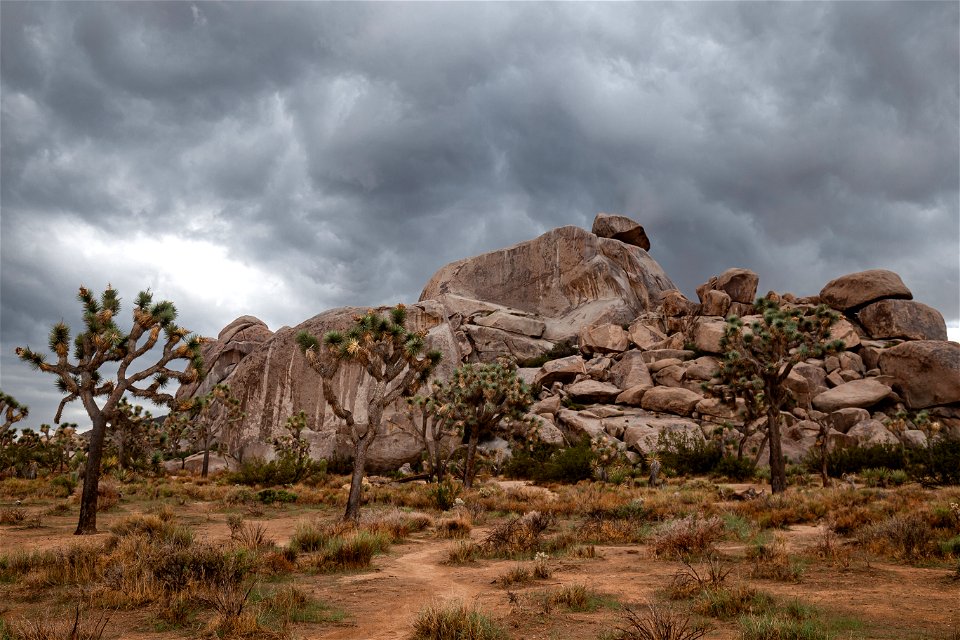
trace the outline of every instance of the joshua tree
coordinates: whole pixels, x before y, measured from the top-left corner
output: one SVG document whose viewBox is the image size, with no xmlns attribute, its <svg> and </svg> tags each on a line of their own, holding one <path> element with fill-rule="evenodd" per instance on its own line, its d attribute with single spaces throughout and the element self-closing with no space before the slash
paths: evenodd
<svg viewBox="0 0 960 640">
<path fill-rule="evenodd" d="M 423 353 L 425 332 L 409 332 L 405 327 L 407 312 L 402 304 L 389 310 L 388 317 L 372 310 L 355 318 L 353 326 L 346 332 L 328 331 L 321 340 L 305 331 L 298 334 L 297 341 L 308 362 L 321 375 L 323 396 L 335 415 L 346 423 L 353 446 L 353 472 L 344 520 L 355 520 L 359 518 L 360 497 L 367 456 L 370 447 L 380 433 L 384 409 L 401 397 L 412 395 L 427 379 L 443 355 L 438 351 Z M 357 398 L 367 406 L 366 421 L 360 422 L 354 412 L 343 405 L 336 392 L 333 381 L 341 367 L 348 364 L 358 365 L 370 378 L 364 398 Z"/>
<path fill-rule="evenodd" d="M 156 422 L 151 413 L 139 405 L 131 404 L 122 398 L 117 407 L 118 411 L 109 424 L 107 439 L 110 445 L 115 448 L 120 467 L 124 469 L 129 469 L 134 466 L 136 462 L 141 462 L 150 455 L 155 438 Z"/>
<path fill-rule="evenodd" d="M 452 395 L 449 386 L 440 381 L 433 381 L 432 392 L 429 396 L 418 396 L 408 399 L 409 404 L 418 410 L 419 416 L 413 418 L 413 431 L 420 440 L 427 458 L 430 473 L 438 483 L 443 482 L 450 459 L 459 448 L 456 444 L 449 446 L 451 440 L 460 435 L 449 399 Z"/>
<path fill-rule="evenodd" d="M 3 421 L 0 425 L 0 440 L 7 433 L 11 426 L 16 423 L 27 417 L 29 413 L 29 408 L 17 402 L 17 400 L 11 396 L 4 393 L 0 389 L 0 415 Z"/>
<path fill-rule="evenodd" d="M 171 379 L 186 382 L 196 381 L 202 374 L 201 339 L 174 323 L 177 314 L 174 304 L 166 300 L 154 304 L 150 290 L 139 292 L 132 312 L 133 322 L 129 333 L 124 333 L 113 320 L 120 310 L 120 298 L 109 284 L 98 300 L 87 288 L 80 287 L 78 297 L 84 308 L 84 331 L 75 337 L 72 363 L 70 356 L 70 328 L 62 321 L 51 328 L 48 344 L 57 361 L 52 364 L 47 362 L 44 355 L 27 347 L 19 347 L 16 351 L 20 358 L 41 371 L 55 375 L 57 387 L 64 394 L 54 420 L 58 424 L 66 403 L 80 399 L 90 418 L 92 425 L 77 531 L 78 535 L 95 533 L 99 476 L 107 425 L 117 417 L 120 400 L 127 394 L 159 404 L 171 404 L 175 398 L 162 390 Z M 148 354 L 156 345 L 162 348 L 157 361 L 133 374 L 129 371 L 136 360 Z M 101 369 L 109 363 L 116 363 L 117 371 L 113 378 L 105 379 Z M 189 364 L 183 372 L 168 367 L 175 360 L 186 360 Z"/>
<path fill-rule="evenodd" d="M 286 482 L 294 483 L 304 481 L 316 474 L 321 473 L 325 468 L 325 463 L 318 463 L 310 458 L 310 444 L 303 434 L 307 429 L 307 415 L 305 411 L 301 411 L 288 418 L 284 426 L 284 433 L 274 439 L 273 446 Z"/>
<path fill-rule="evenodd" d="M 822 304 L 815 308 L 803 307 L 782 308 L 777 301 L 765 297 L 756 299 L 756 307 L 762 314 L 762 319 L 746 327 L 740 318 L 733 316 L 728 318 L 721 344 L 725 356 L 716 379 L 704 386 L 708 392 L 719 397 L 728 405 L 735 407 L 737 398 L 744 399 L 746 412 L 745 423 L 750 423 L 759 416 L 766 415 L 765 431 L 770 451 L 771 489 L 774 494 L 786 490 L 785 464 L 781 442 L 781 410 L 787 407 L 791 398 L 785 382 L 796 364 L 807 359 L 843 351 L 844 346 L 841 340 L 828 340 L 832 325 L 838 320 L 838 315 Z"/>
<path fill-rule="evenodd" d="M 216 446 L 222 435 L 228 433 L 235 424 L 242 420 L 245 414 L 241 409 L 241 401 L 233 396 L 228 385 L 219 383 L 209 393 L 193 399 L 188 409 L 188 414 L 191 418 L 190 426 L 187 431 L 188 436 L 198 449 L 204 453 L 200 477 L 208 476 L 210 450 Z"/>
<path fill-rule="evenodd" d="M 444 404 L 448 404 L 451 417 L 459 427 L 467 444 L 467 451 L 463 479 L 465 488 L 470 488 L 476 473 L 475 464 L 477 446 L 481 438 L 490 436 L 504 418 L 522 420 L 533 400 L 528 386 L 518 378 L 515 364 L 509 361 L 500 361 L 495 363 L 481 364 L 465 364 L 455 370 L 450 382 L 443 387 L 444 393 L 438 400 Z"/>
</svg>

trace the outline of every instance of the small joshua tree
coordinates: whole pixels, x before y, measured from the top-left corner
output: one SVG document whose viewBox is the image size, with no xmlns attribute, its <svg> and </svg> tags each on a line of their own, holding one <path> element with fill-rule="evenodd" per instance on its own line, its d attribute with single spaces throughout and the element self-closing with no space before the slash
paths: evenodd
<svg viewBox="0 0 960 640">
<path fill-rule="evenodd" d="M 431 396 L 418 396 L 408 399 L 411 406 L 420 414 L 413 417 L 413 430 L 420 441 L 426 455 L 429 471 L 438 484 L 443 482 L 450 460 L 459 447 L 456 443 L 451 444 L 451 440 L 461 434 L 458 429 L 452 406 L 448 400 L 452 395 L 450 386 L 441 381 L 433 381 Z"/>
<path fill-rule="evenodd" d="M 373 310 L 355 318 L 353 326 L 345 332 L 331 331 L 324 335 L 322 341 L 305 331 L 298 333 L 297 341 L 310 366 L 320 374 L 324 398 L 336 416 L 346 423 L 353 446 L 353 471 L 344 520 L 355 520 L 359 518 L 360 497 L 368 450 L 380 433 L 385 409 L 399 398 L 412 395 L 425 382 L 443 355 L 438 351 L 423 353 L 425 333 L 408 331 L 405 327 L 407 315 L 406 309 L 402 304 L 390 309 L 387 317 Z M 366 421 L 358 421 L 354 411 L 344 406 L 337 394 L 333 381 L 341 367 L 349 364 L 359 366 L 370 378 L 365 398 L 358 398 L 358 402 L 365 402 L 367 409 Z"/>
<path fill-rule="evenodd" d="M 25 418 L 30 414 L 30 408 L 19 403 L 13 396 L 9 396 L 0 390 L 0 418 L 3 422 L 0 426 L 0 452 L 2 452 L 13 443 L 15 432 L 11 427 Z"/>
<path fill-rule="evenodd" d="M 740 318 L 733 316 L 728 319 L 721 342 L 724 358 L 716 378 L 705 386 L 708 392 L 721 398 L 727 405 L 735 407 L 738 397 L 745 402 L 745 423 L 749 423 L 761 416 L 766 416 L 765 430 L 770 451 L 771 489 L 774 494 L 786 490 L 785 462 L 782 451 L 781 436 L 781 411 L 791 402 L 786 380 L 796 364 L 811 358 L 817 358 L 842 351 L 844 347 L 842 340 L 829 340 L 830 331 L 840 316 L 822 304 L 815 308 L 799 307 L 782 308 L 777 301 L 765 297 L 756 299 L 756 307 L 763 318 L 747 327 Z"/>
<path fill-rule="evenodd" d="M 193 382 L 202 375 L 201 339 L 175 324 L 176 307 L 169 300 L 154 303 L 150 291 L 139 292 L 132 312 L 133 322 L 130 332 L 124 333 L 113 320 L 120 311 L 120 297 L 109 284 L 98 300 L 88 289 L 80 286 L 78 298 L 84 308 L 84 331 L 73 340 L 73 359 L 70 358 L 70 328 L 62 321 L 51 328 L 48 344 L 57 361 L 48 363 L 44 355 L 27 347 L 16 348 L 18 356 L 35 368 L 55 376 L 58 390 L 64 394 L 54 420 L 58 424 L 66 403 L 80 399 L 91 420 L 92 426 L 77 531 L 78 535 L 96 533 L 97 496 L 104 442 L 108 423 L 117 417 L 120 400 L 127 394 L 163 405 L 173 404 L 173 395 L 162 391 L 169 381 Z M 156 346 L 162 348 L 159 357 L 152 365 L 141 368 L 133 363 L 147 354 Z M 112 378 L 105 378 L 101 370 L 107 363 L 116 363 L 117 371 Z M 185 371 L 172 370 L 169 365 L 178 360 L 189 361 Z"/>
<path fill-rule="evenodd" d="M 521 421 L 533 401 L 529 387 L 517 375 L 516 366 L 513 362 L 502 360 L 494 363 L 484 364 L 465 364 L 455 370 L 439 401 L 449 405 L 451 416 L 460 429 L 467 444 L 467 450 L 463 479 L 465 488 L 471 488 L 476 472 L 476 450 L 480 439 L 489 437 L 505 418 Z"/>
<path fill-rule="evenodd" d="M 301 411 L 288 418 L 284 426 L 285 433 L 275 438 L 273 444 L 278 463 L 282 471 L 285 482 L 294 483 L 304 481 L 315 475 L 322 474 L 326 468 L 325 462 L 319 463 L 311 459 L 310 452 L 310 444 L 303 433 L 308 429 L 306 411 Z"/>
<path fill-rule="evenodd" d="M 142 406 L 129 403 L 125 398 L 120 400 L 115 418 L 110 422 L 106 441 L 115 448 L 119 464 L 122 469 L 130 469 L 138 465 L 142 465 L 151 455 L 156 436 L 157 425 L 150 411 L 145 410 Z"/>
<path fill-rule="evenodd" d="M 27 417 L 29 413 L 29 408 L 21 404 L 13 397 L 4 393 L 0 389 L 0 417 L 4 421 L 0 425 L 0 441 L 3 441 L 4 437 L 13 425 L 18 422 Z"/>
</svg>

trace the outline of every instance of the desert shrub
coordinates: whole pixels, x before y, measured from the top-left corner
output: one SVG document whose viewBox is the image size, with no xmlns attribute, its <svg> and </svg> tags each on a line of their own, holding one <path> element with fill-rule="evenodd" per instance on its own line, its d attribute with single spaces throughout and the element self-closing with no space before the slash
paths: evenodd
<svg viewBox="0 0 960 640">
<path fill-rule="evenodd" d="M 538 438 L 533 437 L 521 445 L 515 447 L 510 458 L 504 467 L 503 472 L 506 477 L 517 479 L 536 479 L 541 472 L 543 466 L 559 448 L 555 445 L 544 442 Z"/>
<path fill-rule="evenodd" d="M 265 526 L 260 523 L 247 522 L 241 524 L 235 528 L 231 526 L 231 540 L 240 548 L 252 551 L 265 548 L 274 547 L 274 542 L 267 535 Z"/>
<path fill-rule="evenodd" d="M 275 460 L 267 461 L 261 458 L 251 458 L 244 461 L 236 471 L 227 474 L 227 481 L 232 484 L 239 484 L 249 486 L 262 486 L 266 487 L 293 484 L 298 482 L 307 483 L 316 483 L 324 480 L 328 471 L 328 464 L 326 460 L 309 460 L 299 463 L 291 456 L 282 456 Z"/>
<path fill-rule="evenodd" d="M 774 599 L 768 594 L 743 585 L 736 585 L 731 587 L 710 588 L 702 591 L 694 604 L 694 611 L 702 615 L 723 620 L 730 620 L 746 614 L 760 614 L 769 610 L 774 607 Z"/>
<path fill-rule="evenodd" d="M 268 488 L 257 492 L 256 497 L 262 504 L 287 503 L 291 503 L 296 502 L 298 498 L 297 494 L 283 489 L 276 489 Z"/>
<path fill-rule="evenodd" d="M 960 557 L 960 535 L 941 541 L 939 544 L 940 550 L 943 555 L 952 555 Z"/>
<path fill-rule="evenodd" d="M 662 432 L 658 438 L 657 451 L 657 456 L 664 468 L 676 475 L 699 475 L 712 473 L 724 455 L 719 441 L 706 441 L 701 438 L 690 437 L 678 432 Z"/>
<path fill-rule="evenodd" d="M 827 453 L 827 467 L 829 475 L 833 477 L 840 477 L 844 474 L 856 473 L 866 469 L 883 468 L 893 470 L 906 468 L 907 463 L 905 451 L 900 445 L 882 444 L 875 445 L 833 449 Z M 818 447 L 813 447 L 805 460 L 806 467 L 812 472 L 819 472 L 821 468 L 820 451 Z"/>
<path fill-rule="evenodd" d="M 744 615 L 738 621 L 741 640 L 829 640 L 833 637 L 823 626 L 821 622 L 815 619 L 800 619 L 782 612 L 757 615 Z"/>
<path fill-rule="evenodd" d="M 556 450 L 549 457 L 540 467 L 533 470 L 532 479 L 539 481 L 548 481 L 568 483 L 574 483 L 592 478 L 596 453 L 588 440 L 585 439 L 573 446 Z"/>
<path fill-rule="evenodd" d="M 373 533 L 381 533 L 386 535 L 394 542 L 400 542 L 411 534 L 425 529 L 433 523 L 433 519 L 428 514 L 417 512 L 405 512 L 397 508 L 388 511 L 372 514 L 364 514 L 361 519 L 361 529 Z"/>
<path fill-rule="evenodd" d="M 80 605 L 77 605 L 73 616 L 68 619 L 61 618 L 57 620 L 44 619 L 38 620 L 22 620 L 21 622 L 8 624 L 0 619 L 0 640 L 100 640 L 103 636 L 110 616 L 102 614 L 95 618 L 83 617 Z"/>
<path fill-rule="evenodd" d="M 927 447 L 907 451 L 909 465 L 907 470 L 911 477 L 925 484 L 940 485 L 960 485 L 960 439 L 941 437 L 932 441 Z"/>
<path fill-rule="evenodd" d="M 693 555 L 706 555 L 714 550 L 715 543 L 720 540 L 723 534 L 723 521 L 718 517 L 703 518 L 692 515 L 684 518 L 670 521 L 664 523 L 654 530 L 651 537 L 651 543 L 655 554 L 659 556 L 676 557 L 683 557 Z"/>
<path fill-rule="evenodd" d="M 504 640 L 508 637 L 505 631 L 477 609 L 467 607 L 460 602 L 430 604 L 419 612 L 414 624 L 413 640 Z"/>
<path fill-rule="evenodd" d="M 600 595 L 582 584 L 577 583 L 565 586 L 558 590 L 548 594 L 545 599 L 545 609 L 549 609 L 551 605 L 561 606 L 573 612 L 584 612 L 596 610 L 606 602 Z"/>
<path fill-rule="evenodd" d="M 462 488 L 460 484 L 449 480 L 445 480 L 432 486 L 428 493 L 434 505 L 441 511 L 446 511 L 453 508 Z"/>
<path fill-rule="evenodd" d="M 455 517 L 441 520 L 436 524 L 437 536 L 441 538 L 458 539 L 469 538 L 472 527 L 468 519 L 461 517 Z"/>
<path fill-rule="evenodd" d="M 782 536 L 776 535 L 771 543 L 759 539 L 747 549 L 747 557 L 752 563 L 749 575 L 753 578 L 766 579 L 798 583 L 802 581 L 804 567 L 799 561 L 791 558 L 786 550 L 785 542 Z"/>
<path fill-rule="evenodd" d="M 901 469 L 892 470 L 883 467 L 875 468 L 863 469 L 860 475 L 864 483 L 869 487 L 882 487 L 899 486 L 907 482 L 908 478 L 907 472 Z"/>
<path fill-rule="evenodd" d="M 508 557 L 542 550 L 543 541 L 543 534 L 555 521 L 555 517 L 551 514 L 535 511 L 531 511 L 519 517 L 510 520 L 494 528 L 477 546 L 483 554 L 491 556 Z"/>
<path fill-rule="evenodd" d="M 305 591 L 293 586 L 285 586 L 259 600 L 260 617 L 267 623 L 273 626 L 281 627 L 288 623 L 311 623 L 336 622 L 343 619 L 344 614 L 326 604 L 313 599 Z"/>
<path fill-rule="evenodd" d="M 50 486 L 56 489 L 58 497 L 65 498 L 73 494 L 78 484 L 77 480 L 70 474 L 55 476 L 50 482 Z"/>
<path fill-rule="evenodd" d="M 716 590 L 724 587 L 732 569 L 726 568 L 716 557 L 708 556 L 703 564 L 698 567 L 693 565 L 689 558 L 682 558 L 683 567 L 675 573 L 667 592 L 671 599 L 684 599 L 692 597 L 705 590 Z"/>
<path fill-rule="evenodd" d="M 461 541 L 455 545 L 448 555 L 448 564 L 460 565 L 473 562 L 480 556 L 480 549 L 476 543 L 465 541 Z"/>
<path fill-rule="evenodd" d="M 163 519 L 156 515 L 148 514 L 135 514 L 119 520 L 110 527 L 110 531 L 121 538 L 126 536 L 143 535 L 159 543 L 182 547 L 190 546 L 193 542 L 192 531 L 188 528 Z"/>
<path fill-rule="evenodd" d="M 4 507 L 0 509 L 0 525 L 11 525 L 23 523 L 27 518 L 28 514 L 27 510 L 20 507 Z"/>
<path fill-rule="evenodd" d="M 358 531 L 352 535 L 346 537 L 338 536 L 332 536 L 326 543 L 323 548 L 313 561 L 314 568 L 320 571 L 339 571 L 360 569 L 370 566 L 374 555 L 386 551 L 389 547 L 390 541 L 387 535 L 380 533 L 373 533 L 365 531 Z"/>
<path fill-rule="evenodd" d="M 712 472 L 716 475 L 733 480 L 742 481 L 750 479 L 754 477 L 756 473 L 756 464 L 748 458 L 743 458 L 739 459 L 733 456 L 725 456 L 721 457 L 713 467 Z"/>
<path fill-rule="evenodd" d="M 627 503 L 607 508 L 602 506 L 593 508 L 587 513 L 587 517 L 577 530 L 577 538 L 584 542 L 604 543 L 627 542 L 641 542 L 645 535 L 644 526 L 652 517 L 652 513 L 641 498 Z"/>
<path fill-rule="evenodd" d="M 97 500 L 97 507 L 98 511 L 108 511 L 113 509 L 119 504 L 120 496 L 120 492 L 116 483 L 107 481 L 100 480 L 97 490 L 98 497 Z"/>
<path fill-rule="evenodd" d="M 857 534 L 858 543 L 876 552 L 911 561 L 927 556 L 934 548 L 934 536 L 932 528 L 920 514 L 909 514 L 907 515 L 895 515 L 876 523 L 863 527 Z"/>
<path fill-rule="evenodd" d="M 505 573 L 497 577 L 494 581 L 497 585 L 506 588 L 518 584 L 523 584 L 533 580 L 533 575 L 528 569 L 518 564 L 517 566 Z"/>
<path fill-rule="evenodd" d="M 710 628 L 701 622 L 692 622 L 690 616 L 667 606 L 648 603 L 640 609 L 624 608 L 621 623 L 616 629 L 614 637 L 618 640 L 698 640 L 706 636 Z"/>
</svg>

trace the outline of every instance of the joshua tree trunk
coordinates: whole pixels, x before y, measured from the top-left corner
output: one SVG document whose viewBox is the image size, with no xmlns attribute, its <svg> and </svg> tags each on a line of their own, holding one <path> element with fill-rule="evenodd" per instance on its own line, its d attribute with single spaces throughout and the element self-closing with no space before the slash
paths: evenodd
<svg viewBox="0 0 960 640">
<path fill-rule="evenodd" d="M 204 438 L 204 454 L 202 464 L 201 477 L 205 479 L 208 475 L 209 464 L 210 446 L 210 439 L 209 435 Z"/>
<path fill-rule="evenodd" d="M 98 493 L 98 486 L 107 420 L 99 410 L 95 408 L 90 413 L 93 425 L 90 440 L 80 504 L 79 520 L 75 535 L 97 534 L 96 524 Z M 90 399 L 88 406 L 94 404 Z"/>
<path fill-rule="evenodd" d="M 464 487 L 468 489 L 472 488 L 472 484 L 475 473 L 476 451 L 479 439 L 479 430 L 473 429 L 469 437 L 468 446 L 464 471 Z"/>
<path fill-rule="evenodd" d="M 365 473 L 365 465 L 368 450 L 374 439 L 374 435 L 369 431 L 359 438 L 354 449 L 353 469 L 349 494 L 345 513 L 343 517 L 344 521 L 359 521 L 362 492 L 362 483 Z"/>
<path fill-rule="evenodd" d="M 785 462 L 783 456 L 780 429 L 780 418 L 779 406 L 772 403 L 767 409 L 769 456 L 771 479 L 771 493 L 781 493 L 785 491 L 787 486 L 785 471 Z"/>
</svg>

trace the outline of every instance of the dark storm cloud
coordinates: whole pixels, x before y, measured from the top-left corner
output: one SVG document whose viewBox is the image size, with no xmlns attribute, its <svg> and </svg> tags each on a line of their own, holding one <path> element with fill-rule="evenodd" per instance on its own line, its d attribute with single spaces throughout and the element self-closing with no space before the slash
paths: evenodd
<svg viewBox="0 0 960 640">
<path fill-rule="evenodd" d="M 209 336 L 242 312 L 260 316 L 276 329 L 333 306 L 413 300 L 432 272 L 449 261 L 525 240 L 559 225 L 588 226 L 596 211 L 622 212 L 643 222 L 653 242 L 652 254 L 689 296 L 697 284 L 733 265 L 759 271 L 763 288 L 815 294 L 825 281 L 847 272 L 882 266 L 899 272 L 918 299 L 938 307 L 954 325 L 959 319 L 958 102 L 960 8 L 954 3 L 649 3 L 627 4 L 69 3 L 3 2 L 2 11 L 2 158 L 1 387 L 34 406 L 37 421 L 49 420 L 52 387 L 11 356 L 15 344 L 44 345 L 46 328 L 62 317 L 76 324 L 75 288 L 113 282 L 128 301 L 145 285 L 178 302 L 184 324 Z"/>
</svg>

